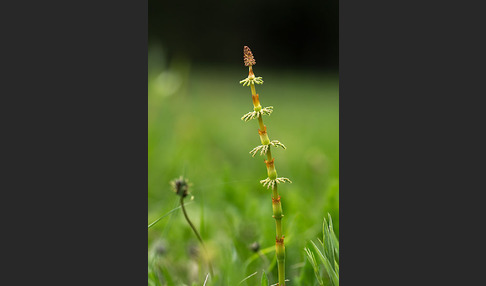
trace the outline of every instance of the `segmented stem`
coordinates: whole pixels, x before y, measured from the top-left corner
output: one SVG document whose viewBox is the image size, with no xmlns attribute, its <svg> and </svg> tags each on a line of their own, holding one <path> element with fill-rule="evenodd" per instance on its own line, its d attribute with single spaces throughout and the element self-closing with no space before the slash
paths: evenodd
<svg viewBox="0 0 486 286">
<path fill-rule="evenodd" d="M 255 84 L 263 84 L 262 78 L 254 75 L 252 67 L 256 62 L 250 49 L 246 45 L 244 48 L 244 65 L 249 67 L 249 76 L 239 82 L 245 86 L 250 86 L 254 108 L 254 110 L 244 115 L 241 119 L 247 121 L 257 118 L 259 126 L 258 132 L 260 137 L 261 144 L 253 149 L 250 153 L 253 157 L 258 151 L 262 155 L 267 154 L 266 164 L 268 177 L 260 182 L 265 187 L 272 188 L 272 203 L 273 215 L 276 225 L 276 254 L 278 266 L 278 281 L 277 286 L 285 286 L 285 255 L 284 238 L 282 230 L 282 222 L 283 213 L 277 186 L 279 183 L 292 182 L 287 178 L 282 177 L 278 178 L 274 162 L 276 160 L 272 157 L 271 150 L 271 146 L 284 148 L 287 148 L 277 140 L 271 141 L 268 136 L 266 127 L 263 122 L 263 115 L 270 115 L 273 110 L 273 107 L 262 108 L 260 103 L 258 94 L 256 93 Z"/>
<path fill-rule="evenodd" d="M 277 186 L 276 183 L 272 189 L 272 202 L 273 216 L 275 220 L 276 226 L 276 252 L 278 268 L 278 286 L 285 286 L 285 254 L 284 237 L 282 233 L 282 226 L 281 222 L 283 215 L 283 213 Z M 267 163 L 273 160 L 271 152 L 271 147 L 269 146 L 266 154 L 267 156 Z M 266 130 L 262 117 L 260 116 L 258 119 L 260 130 Z M 252 96 L 256 96 L 256 92 L 254 84 L 250 84 Z M 250 73 L 252 73 L 252 68 L 250 65 Z"/>
</svg>

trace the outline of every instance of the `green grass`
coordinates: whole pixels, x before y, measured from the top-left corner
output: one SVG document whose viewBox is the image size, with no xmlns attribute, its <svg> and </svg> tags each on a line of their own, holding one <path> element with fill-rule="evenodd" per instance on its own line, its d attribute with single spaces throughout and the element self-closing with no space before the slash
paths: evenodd
<svg viewBox="0 0 486 286">
<path fill-rule="evenodd" d="M 194 197 L 193 201 L 186 199 L 188 215 L 199 230 L 213 258 L 213 266 L 217 274 L 214 279 L 209 278 L 205 285 L 260 285 L 265 270 L 270 284 L 276 284 L 275 243 L 275 222 L 272 217 L 271 192 L 259 184 L 259 180 L 266 178 L 266 168 L 262 157 L 252 158 L 248 152 L 259 143 L 257 121 L 244 122 L 239 118 L 253 108 L 249 88 L 241 86 L 238 82 L 247 76 L 248 70 L 243 65 L 229 69 L 224 67 L 194 67 L 183 61 L 174 61 L 164 71 L 153 68 L 149 71 L 148 118 L 148 225 L 172 211 L 148 229 L 149 285 L 203 285 L 207 274 L 206 264 L 192 250 L 200 246 L 178 208 L 178 198 L 170 189 L 169 181 L 183 174 L 192 184 L 191 193 Z M 322 236 L 322 220 L 329 212 L 333 219 L 335 233 L 339 236 L 339 120 L 338 78 L 336 73 L 323 73 L 283 70 L 272 70 L 265 67 L 261 59 L 254 69 L 257 76 L 262 76 L 265 83 L 257 88 L 263 106 L 274 106 L 273 114 L 265 119 L 271 140 L 280 140 L 288 149 L 273 149 L 279 176 L 289 177 L 293 183 L 279 186 L 284 214 L 283 231 L 285 236 L 287 285 L 318 285 L 313 271 L 306 258 L 304 248 L 309 241 Z M 267 258 L 268 263 L 248 247 L 255 241 L 260 243 L 262 255 Z"/>
<path fill-rule="evenodd" d="M 306 247 L 305 250 L 307 257 L 313 268 L 317 280 L 320 286 L 328 285 L 333 286 L 339 286 L 339 242 L 334 232 L 333 228 L 332 219 L 329 214 L 327 221 L 324 217 L 323 230 L 323 238 L 317 245 L 314 241 L 310 241 L 311 248 Z M 321 272 L 327 277 L 323 279 Z M 318 257 L 321 263 L 315 258 Z M 323 271 L 320 271 L 322 267 Z"/>
</svg>

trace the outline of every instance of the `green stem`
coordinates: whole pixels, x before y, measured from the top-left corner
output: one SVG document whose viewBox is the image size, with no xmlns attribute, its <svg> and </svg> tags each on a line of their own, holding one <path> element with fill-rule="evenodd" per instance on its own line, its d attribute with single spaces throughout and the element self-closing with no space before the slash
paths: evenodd
<svg viewBox="0 0 486 286">
<path fill-rule="evenodd" d="M 285 254 L 284 237 L 282 233 L 282 226 L 281 221 L 283 216 L 279 193 L 278 194 L 277 185 L 275 185 L 272 191 L 272 203 L 277 205 L 273 207 L 273 211 L 276 225 L 276 251 L 278 267 L 278 274 L 279 286 L 285 286 Z"/>
<path fill-rule="evenodd" d="M 276 251 L 278 267 L 278 286 L 285 286 L 285 253 L 284 238 L 282 232 L 282 226 L 281 221 L 283 216 L 279 193 L 278 194 L 277 185 L 275 185 L 272 191 L 272 199 L 273 217 L 275 218 L 276 228 Z M 260 129 L 264 130 L 265 126 L 264 126 L 262 117 L 260 116 L 258 119 Z M 267 152 L 267 161 L 273 160 L 270 146 Z M 256 95 L 256 92 L 254 84 L 250 84 L 252 95 Z"/>
<path fill-rule="evenodd" d="M 207 259 L 210 273 L 212 278 L 214 276 L 213 270 L 207 250 L 203 241 L 200 235 L 195 227 L 190 220 L 185 209 L 184 204 L 184 198 L 185 197 L 181 196 L 180 201 L 183 213 L 188 223 L 197 237 L 199 241 L 200 242 Z"/>
<path fill-rule="evenodd" d="M 262 131 L 264 128 L 264 126 L 263 121 L 261 115 L 259 118 L 258 116 L 259 126 Z"/>
<path fill-rule="evenodd" d="M 279 285 L 285 286 L 285 261 L 283 260 L 281 261 L 277 261 L 278 263 L 278 275 Z"/>
</svg>

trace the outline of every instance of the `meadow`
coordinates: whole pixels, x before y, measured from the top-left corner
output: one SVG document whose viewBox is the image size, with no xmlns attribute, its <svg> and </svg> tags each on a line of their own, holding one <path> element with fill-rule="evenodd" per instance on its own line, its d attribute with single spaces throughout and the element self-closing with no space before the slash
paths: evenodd
<svg viewBox="0 0 486 286">
<path fill-rule="evenodd" d="M 148 225 L 161 218 L 148 229 L 148 285 L 259 285 L 264 270 L 271 284 L 275 284 L 277 273 L 275 259 L 275 222 L 272 216 L 271 192 L 258 182 L 266 177 L 266 168 L 262 157 L 249 155 L 249 151 L 260 144 L 255 120 L 244 122 L 239 118 L 253 109 L 250 90 L 238 83 L 249 74 L 246 66 L 197 66 L 182 58 L 176 58 L 167 63 L 160 55 L 149 54 L 148 106 Z M 285 236 L 287 285 L 319 285 L 303 249 L 312 241 L 322 240 L 323 220 L 329 213 L 332 217 L 335 233 L 339 238 L 339 84 L 337 72 L 326 72 L 313 70 L 275 69 L 265 66 L 263 58 L 254 68 L 255 74 L 263 77 L 264 84 L 257 87 L 262 106 L 274 106 L 274 113 L 264 118 L 270 139 L 276 139 L 286 145 L 287 149 L 272 149 L 279 176 L 287 177 L 293 182 L 279 185 L 283 212 L 283 232 Z M 216 275 L 205 282 L 208 271 L 197 240 L 178 207 L 180 198 L 172 191 L 169 182 L 182 175 L 191 182 L 190 194 L 185 201 L 188 214 L 206 243 Z"/>
</svg>

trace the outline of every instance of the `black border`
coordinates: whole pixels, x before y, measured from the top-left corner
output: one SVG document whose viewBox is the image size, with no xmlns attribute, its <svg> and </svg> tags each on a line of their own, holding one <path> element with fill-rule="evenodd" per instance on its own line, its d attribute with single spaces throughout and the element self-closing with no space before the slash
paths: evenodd
<svg viewBox="0 0 486 286">
<path fill-rule="evenodd" d="M 340 0 L 340 275 L 343 285 L 474 285 L 483 280 L 479 266 L 471 258 L 484 253 L 484 234 L 480 234 L 478 226 L 484 224 L 478 210 L 484 209 L 477 190 L 485 188 L 478 162 L 482 162 L 484 139 L 479 139 L 478 130 L 484 130 L 484 120 L 479 120 L 484 105 L 479 103 L 479 94 L 486 94 L 484 86 L 485 43 L 477 38 L 484 33 L 485 21 L 478 8 L 468 3 L 421 1 L 414 2 L 360 1 Z"/>
<path fill-rule="evenodd" d="M 3 139 L 5 143 L 3 160 L 4 166 L 2 207 L 3 221 L 2 259 L 8 266 L 1 277 L 18 284 L 81 285 L 142 285 L 146 284 L 147 141 L 147 1 L 28 2 L 2 5 L 3 18 L 2 32 L 2 66 L 7 72 L 2 85 Z"/>
</svg>

